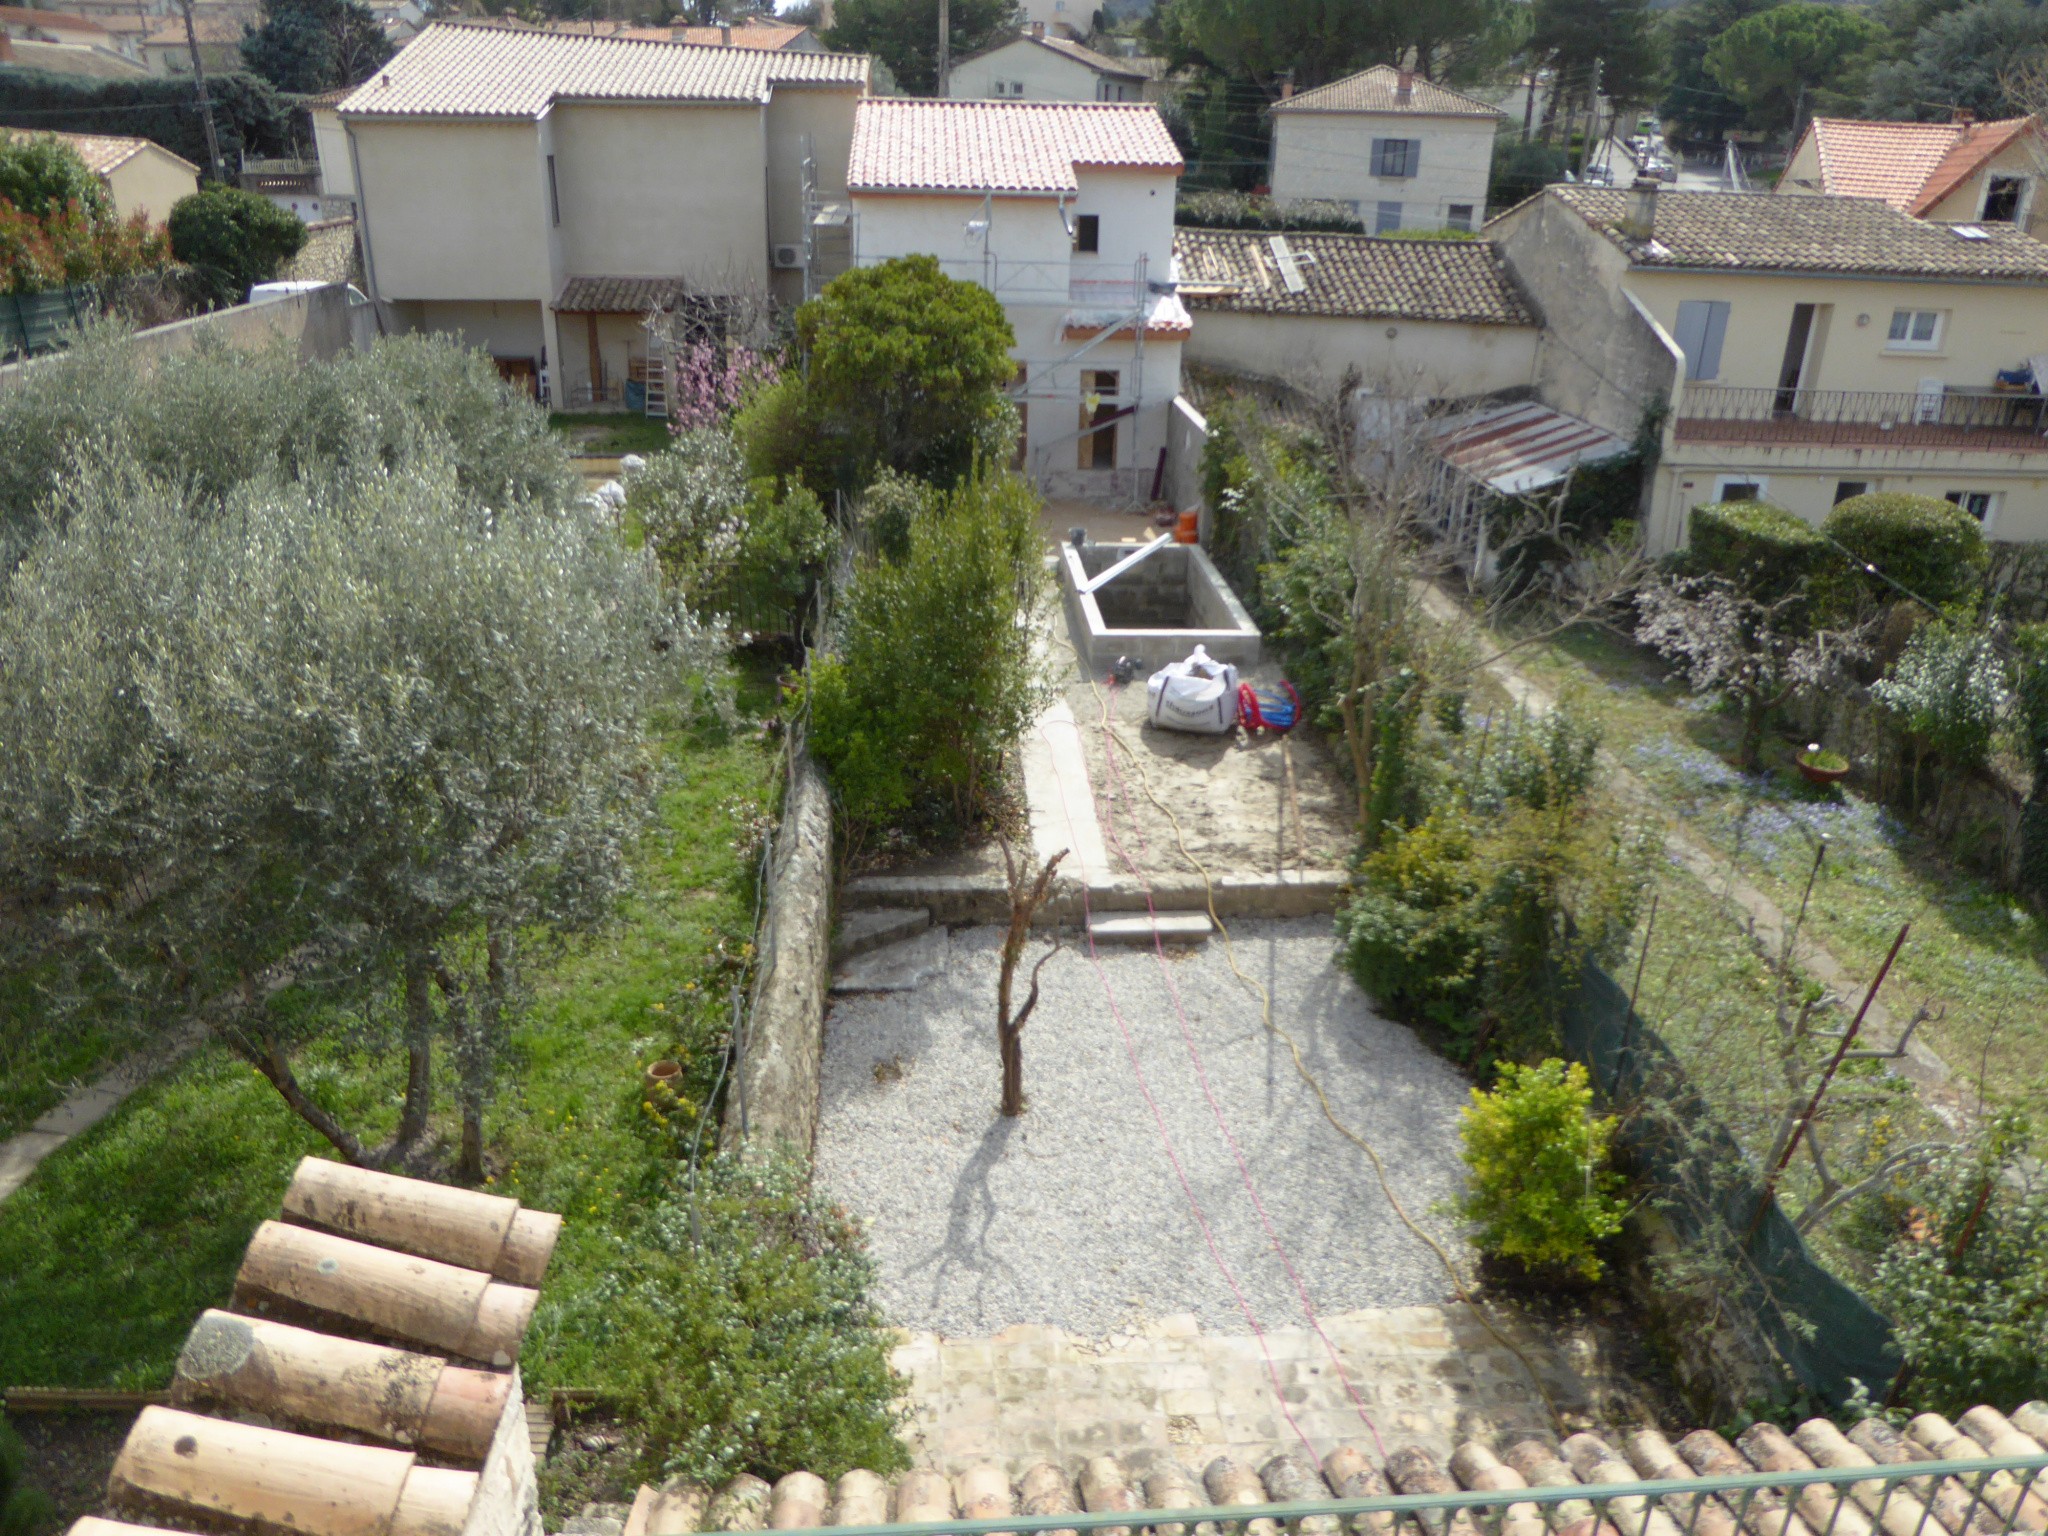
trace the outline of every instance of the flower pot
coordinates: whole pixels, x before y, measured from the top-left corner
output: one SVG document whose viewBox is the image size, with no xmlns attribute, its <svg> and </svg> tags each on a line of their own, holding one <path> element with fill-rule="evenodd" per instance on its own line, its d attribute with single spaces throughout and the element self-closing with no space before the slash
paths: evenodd
<svg viewBox="0 0 2048 1536">
<path fill-rule="evenodd" d="M 644 1073 L 643 1094 L 650 1102 L 659 1103 L 665 1099 L 674 1101 L 681 1083 L 683 1069 L 678 1061 L 662 1059 L 649 1064 Z"/>
<path fill-rule="evenodd" d="M 1848 766 L 1837 768 L 1821 767 L 1810 763 L 1803 756 L 1795 758 L 1795 765 L 1800 773 L 1808 782 L 1821 786 L 1833 785 L 1846 778 L 1851 770 Z"/>
</svg>

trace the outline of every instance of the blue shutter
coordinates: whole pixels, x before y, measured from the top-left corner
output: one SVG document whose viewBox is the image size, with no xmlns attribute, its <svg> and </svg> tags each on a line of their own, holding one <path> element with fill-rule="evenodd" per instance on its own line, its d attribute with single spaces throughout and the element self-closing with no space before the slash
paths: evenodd
<svg viewBox="0 0 2048 1536">
<path fill-rule="evenodd" d="M 1371 154 L 1372 174 L 1376 176 L 1384 176 L 1388 174 L 1386 168 L 1387 148 L 1390 141 L 1384 138 L 1376 138 L 1371 141 Z"/>
<path fill-rule="evenodd" d="M 1422 141 L 1417 139 L 1407 141 L 1405 170 L 1403 174 L 1413 178 L 1419 174 L 1419 164 Z"/>
</svg>

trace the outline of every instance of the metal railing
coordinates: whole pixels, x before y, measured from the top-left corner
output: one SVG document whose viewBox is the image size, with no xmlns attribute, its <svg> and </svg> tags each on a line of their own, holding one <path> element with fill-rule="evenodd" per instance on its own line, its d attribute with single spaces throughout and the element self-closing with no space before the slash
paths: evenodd
<svg viewBox="0 0 2048 1536">
<path fill-rule="evenodd" d="M 1805 1528 L 1804 1536 L 1949 1536 L 1956 1531 L 1985 1536 L 2040 1529 L 2040 1499 L 2048 1493 L 2048 1454 L 2025 1456 L 1703 1476 L 1694 1478 L 1449 1492 L 1163 1510 L 1080 1512 L 825 1528 L 852 1536 L 1031 1536 L 1038 1532 L 1152 1531 L 1158 1536 L 1272 1536 L 1282 1528 L 1296 1536 L 1334 1535 L 1345 1527 L 1361 1536 L 1509 1536 L 1577 1526 L 1589 1536 L 1714 1536 L 1731 1531 L 1779 1536 Z"/>
<path fill-rule="evenodd" d="M 983 286 L 1003 301 L 1014 304 L 1138 310 L 1149 303 L 1148 263 L 1143 257 L 1130 264 L 1098 264 L 1091 259 L 1063 260 L 1013 260 L 994 255 L 937 258 L 942 271 L 949 277 Z M 860 264 L 872 265 L 886 258 L 863 251 Z"/>
<path fill-rule="evenodd" d="M 1687 384 L 1676 412 L 1675 433 L 1681 440 L 1810 443 L 1894 443 L 1903 446 L 2045 449 L 2048 397 L 2026 392 L 1955 386 L 1898 392 L 1755 388 Z"/>
</svg>

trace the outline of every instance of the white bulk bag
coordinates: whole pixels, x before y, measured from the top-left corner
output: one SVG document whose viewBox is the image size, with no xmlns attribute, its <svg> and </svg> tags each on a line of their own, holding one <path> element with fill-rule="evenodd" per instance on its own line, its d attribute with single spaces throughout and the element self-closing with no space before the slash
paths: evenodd
<svg viewBox="0 0 2048 1536">
<path fill-rule="evenodd" d="M 1148 682 L 1148 718 L 1154 726 L 1194 733 L 1219 734 L 1231 732 L 1237 724 L 1239 675 L 1235 665 L 1215 662 L 1199 644 L 1187 660 L 1171 663 L 1151 676 Z"/>
</svg>

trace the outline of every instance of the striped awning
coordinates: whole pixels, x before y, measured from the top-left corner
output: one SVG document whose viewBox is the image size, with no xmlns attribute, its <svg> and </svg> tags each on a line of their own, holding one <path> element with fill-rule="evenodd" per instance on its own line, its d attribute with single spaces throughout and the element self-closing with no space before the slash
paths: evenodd
<svg viewBox="0 0 2048 1536">
<path fill-rule="evenodd" d="M 1531 401 L 1488 407 L 1444 422 L 1433 434 L 1435 451 L 1449 465 L 1500 495 L 1527 494 L 1554 485 L 1580 464 L 1601 462 L 1629 451 L 1625 440 L 1574 416 Z"/>
</svg>

